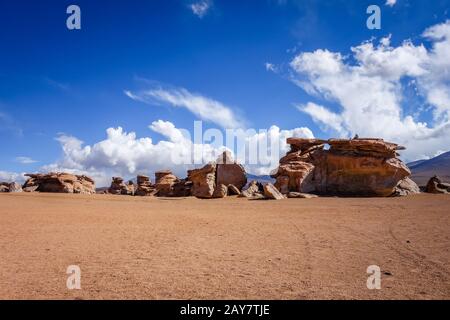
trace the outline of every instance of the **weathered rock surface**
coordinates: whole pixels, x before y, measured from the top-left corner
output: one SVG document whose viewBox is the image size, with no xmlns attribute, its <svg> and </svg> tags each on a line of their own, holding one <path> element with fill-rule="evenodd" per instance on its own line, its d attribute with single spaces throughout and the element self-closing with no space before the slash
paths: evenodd
<svg viewBox="0 0 450 320">
<path fill-rule="evenodd" d="M 280 165 L 276 173 L 272 177 L 276 178 L 275 187 L 284 194 L 291 192 L 310 193 L 329 195 L 354 196 L 387 196 L 417 193 L 419 189 L 412 180 L 405 180 L 411 173 L 407 167 L 397 156 L 397 151 L 405 149 L 393 143 L 386 142 L 381 139 L 332 139 L 328 140 L 312 139 L 290 138 L 286 142 L 291 145 L 291 149 L 286 156 L 280 159 Z M 324 148 L 327 143 L 329 147 L 329 151 Z"/>
<path fill-rule="evenodd" d="M 114 177 L 113 176 L 111 185 L 109 189 L 108 188 L 108 193 L 112 194 L 121 195 L 134 195 L 135 193 L 135 187 L 132 181 L 129 181 L 126 185 L 121 177 Z"/>
<path fill-rule="evenodd" d="M 231 195 L 238 195 L 238 197 L 241 193 L 241 192 L 237 187 L 232 184 L 228 185 L 228 194 Z"/>
<path fill-rule="evenodd" d="M 229 152 L 225 152 L 217 159 L 216 174 L 216 184 L 218 185 L 222 184 L 227 186 L 230 185 L 234 185 L 240 190 L 246 185 L 247 181 L 245 170 L 242 165 L 238 164 L 231 158 L 231 154 Z"/>
<path fill-rule="evenodd" d="M 439 177 L 435 176 L 433 176 L 428 182 L 426 187 L 425 192 L 429 193 L 440 194 L 446 194 L 450 192 L 450 184 L 442 182 L 442 181 Z"/>
<path fill-rule="evenodd" d="M 18 193 L 23 192 L 22 186 L 18 183 L 17 182 L 13 182 L 11 183 L 10 183 L 8 187 L 9 187 L 9 192 L 14 193 Z"/>
<path fill-rule="evenodd" d="M 156 194 L 157 196 L 166 197 L 170 197 L 174 196 L 174 185 L 179 182 L 179 180 L 175 175 L 174 176 L 170 170 L 166 170 L 162 171 L 159 171 L 155 173 L 155 187 L 157 192 Z"/>
<path fill-rule="evenodd" d="M 295 192 L 289 192 L 287 196 L 289 198 L 298 198 L 307 199 L 316 198 L 319 196 L 312 194 L 303 193 Z"/>
<path fill-rule="evenodd" d="M 229 152 L 224 152 L 217 160 L 216 162 L 212 162 L 199 169 L 189 170 L 187 180 L 192 182 L 191 194 L 199 198 L 212 198 L 218 195 L 228 194 L 229 185 L 232 185 L 231 190 L 229 194 L 240 194 L 240 190 L 246 185 L 247 179 L 244 167 L 232 160 Z M 215 193 L 217 187 L 219 190 Z"/>
<path fill-rule="evenodd" d="M 84 175 L 75 175 L 67 173 L 50 173 L 46 174 L 25 174 L 30 178 L 25 183 L 23 187 L 23 191 L 29 192 L 36 191 L 40 192 L 61 193 L 95 194 L 95 183 L 93 179 Z"/>
<path fill-rule="evenodd" d="M 139 175 L 137 177 L 137 187 L 135 191 L 135 195 L 138 196 L 153 196 L 156 192 L 155 186 L 151 183 L 149 176 Z"/>
<path fill-rule="evenodd" d="M 7 183 L 1 182 L 0 185 L 0 193 L 5 193 L 9 192 L 9 183 Z"/>
<path fill-rule="evenodd" d="M 217 185 L 215 189 L 213 194 L 213 198 L 223 198 L 227 196 L 228 194 L 228 187 L 226 185 L 222 184 L 218 185 Z"/>
<path fill-rule="evenodd" d="M 269 199 L 280 200 L 284 199 L 285 198 L 281 192 L 272 184 L 270 183 L 268 183 L 263 186 L 264 188 L 264 196 Z"/>
<path fill-rule="evenodd" d="M 251 181 L 247 189 L 243 190 L 239 196 L 242 197 L 246 197 L 248 198 L 253 197 L 256 195 L 261 194 L 264 192 L 264 188 L 262 184 L 256 181 Z"/>
<path fill-rule="evenodd" d="M 192 187 L 191 191 L 193 196 L 200 198 L 212 198 L 216 186 L 215 179 L 216 167 L 216 163 L 212 162 L 199 169 L 188 170 L 188 180 L 192 182 Z"/>
</svg>

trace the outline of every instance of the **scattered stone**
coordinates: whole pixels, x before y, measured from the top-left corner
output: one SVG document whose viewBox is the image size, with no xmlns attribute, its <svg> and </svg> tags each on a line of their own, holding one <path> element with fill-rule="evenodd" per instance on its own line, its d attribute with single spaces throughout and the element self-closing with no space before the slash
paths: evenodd
<svg viewBox="0 0 450 320">
<path fill-rule="evenodd" d="M 251 196 L 246 198 L 248 198 L 248 200 L 267 200 L 267 199 L 263 194 L 259 193 L 255 193 Z"/>
<path fill-rule="evenodd" d="M 291 192 L 310 193 L 337 196 L 380 196 L 405 195 L 419 192 L 417 185 L 411 180 L 405 180 L 412 174 L 407 166 L 398 158 L 397 151 L 405 149 L 397 144 L 386 142 L 381 139 L 332 139 L 328 140 L 312 139 L 290 138 L 286 142 L 291 145 L 291 150 L 281 160 L 277 172 L 271 177 L 276 178 L 275 187 L 284 194 Z M 330 149 L 324 148 L 327 143 Z"/>
<path fill-rule="evenodd" d="M 24 174 L 30 178 L 25 183 L 23 189 L 24 191 L 29 192 L 37 191 L 39 192 L 62 193 L 94 194 L 95 194 L 95 183 L 93 179 L 84 175 L 77 175 L 66 173 L 52 173 L 45 174 Z"/>
<path fill-rule="evenodd" d="M 289 192 L 287 196 L 289 197 L 287 198 L 298 198 L 307 199 L 316 198 L 319 196 L 312 194 L 303 193 L 295 192 Z"/>
<path fill-rule="evenodd" d="M 256 194 L 264 192 L 264 189 L 262 184 L 254 180 L 255 181 L 251 181 L 247 189 L 242 191 L 240 195 L 240 197 L 245 197 L 249 198 L 255 195 Z"/>
<path fill-rule="evenodd" d="M 229 185 L 228 186 L 228 195 L 238 195 L 238 197 L 241 193 L 240 191 L 235 185 L 231 184 Z"/>
<path fill-rule="evenodd" d="M 272 184 L 270 183 L 268 183 L 264 185 L 264 196 L 269 199 L 281 200 L 285 198 L 284 197 L 282 193 Z"/>
<path fill-rule="evenodd" d="M 433 176 L 429 181 L 425 189 L 425 192 L 429 193 L 440 194 L 446 194 L 450 192 L 450 184 L 444 183 L 442 181 L 439 177 L 435 176 Z"/>
</svg>

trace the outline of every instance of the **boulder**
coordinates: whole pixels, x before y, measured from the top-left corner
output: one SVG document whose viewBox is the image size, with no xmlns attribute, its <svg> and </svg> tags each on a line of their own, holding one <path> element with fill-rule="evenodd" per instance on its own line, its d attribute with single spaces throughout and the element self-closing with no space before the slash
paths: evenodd
<svg viewBox="0 0 450 320">
<path fill-rule="evenodd" d="M 263 186 L 264 188 L 264 196 L 269 199 L 280 200 L 284 199 L 284 197 L 282 193 L 272 184 L 270 183 L 268 183 Z"/>
<path fill-rule="evenodd" d="M 14 193 L 24 192 L 23 191 L 22 186 L 18 183 L 17 182 L 13 182 L 9 184 L 9 192 Z"/>
<path fill-rule="evenodd" d="M 229 184 L 231 185 L 228 185 L 228 195 L 238 195 L 238 197 L 241 193 L 239 189 L 235 186 L 233 184 Z"/>
<path fill-rule="evenodd" d="M 188 180 L 192 182 L 192 195 L 201 198 L 212 198 L 216 185 L 215 180 L 216 166 L 216 162 L 212 162 L 199 169 L 188 170 Z"/>
<path fill-rule="evenodd" d="M 450 184 L 444 183 L 439 177 L 435 176 L 433 176 L 429 181 L 425 189 L 425 192 L 429 193 L 440 194 L 446 194 L 450 192 Z"/>
<path fill-rule="evenodd" d="M 186 179 L 181 179 L 174 183 L 172 189 L 172 196 L 175 197 L 187 197 L 191 195 L 191 191 L 193 183 L 190 181 Z"/>
<path fill-rule="evenodd" d="M 157 192 L 156 194 L 159 196 L 164 197 L 170 197 L 174 195 L 173 188 L 176 183 L 179 183 L 179 179 L 174 175 L 172 173 L 170 170 L 165 170 L 163 171 L 159 171 L 155 173 L 155 188 Z"/>
<path fill-rule="evenodd" d="M 218 185 L 217 185 L 215 189 L 213 194 L 213 198 L 223 198 L 227 196 L 228 194 L 228 187 L 226 185 L 222 184 Z"/>
<path fill-rule="evenodd" d="M 46 174 L 25 174 L 29 179 L 25 183 L 23 187 L 23 191 L 30 192 L 36 191 L 40 192 L 61 193 L 96 194 L 95 183 L 93 179 L 84 175 L 77 175 L 66 173 L 52 173 L 54 172 Z"/>
<path fill-rule="evenodd" d="M 157 191 L 155 187 L 151 182 L 149 177 L 144 175 L 138 175 L 137 178 L 137 186 L 135 191 L 135 195 L 140 196 L 154 196 Z"/>
<path fill-rule="evenodd" d="M 303 193 L 295 192 L 289 192 L 287 196 L 289 198 L 298 198 L 307 199 L 316 198 L 319 196 L 312 194 Z"/>
<path fill-rule="evenodd" d="M 280 160 L 280 164 L 276 172 L 272 177 L 276 179 L 275 187 L 284 194 L 291 192 L 308 193 L 343 196 L 379 196 L 384 197 L 396 195 L 405 195 L 419 192 L 417 185 L 408 178 L 411 173 L 405 164 L 398 157 L 397 151 L 405 149 L 397 144 L 386 142 L 381 139 L 332 139 L 328 140 L 312 139 L 290 138 L 286 142 L 291 145 L 291 150 Z M 324 148 L 327 143 L 329 148 Z"/>
<path fill-rule="evenodd" d="M 129 182 L 125 184 L 123 179 L 120 177 L 114 177 L 113 176 L 111 185 L 108 191 L 109 194 L 124 195 L 134 195 L 135 193 L 135 187 L 133 182 L 131 181 L 127 181 Z"/>
<path fill-rule="evenodd" d="M 0 193 L 5 193 L 9 192 L 9 183 L 0 183 Z"/>
<path fill-rule="evenodd" d="M 249 198 L 254 196 L 257 194 L 262 194 L 263 191 L 264 193 L 264 189 L 262 184 L 254 180 L 255 181 L 251 181 L 247 189 L 242 191 L 240 195 L 238 196 L 242 197 L 246 197 Z"/>
<path fill-rule="evenodd" d="M 246 185 L 247 181 L 245 170 L 242 165 L 238 164 L 231 158 L 231 154 L 229 152 L 225 152 L 217 159 L 216 176 L 216 184 L 218 185 L 222 184 L 227 186 L 231 184 L 235 186 L 240 190 Z"/>
</svg>

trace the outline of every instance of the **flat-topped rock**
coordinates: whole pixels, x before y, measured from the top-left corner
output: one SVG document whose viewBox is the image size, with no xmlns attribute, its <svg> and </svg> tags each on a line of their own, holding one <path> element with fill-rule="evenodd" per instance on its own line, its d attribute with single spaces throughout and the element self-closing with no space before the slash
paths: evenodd
<svg viewBox="0 0 450 320">
<path fill-rule="evenodd" d="M 32 190 L 40 192 L 63 193 L 96 194 L 94 179 L 84 175 L 76 175 L 62 172 L 64 173 L 33 174 L 26 174 L 24 175 L 30 178 L 24 183 L 23 190 L 30 191 Z"/>
</svg>

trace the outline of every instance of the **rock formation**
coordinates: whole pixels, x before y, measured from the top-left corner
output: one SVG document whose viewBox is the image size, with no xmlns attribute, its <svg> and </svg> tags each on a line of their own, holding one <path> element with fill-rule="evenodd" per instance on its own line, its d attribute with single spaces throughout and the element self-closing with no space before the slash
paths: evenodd
<svg viewBox="0 0 450 320">
<path fill-rule="evenodd" d="M 428 182 L 426 187 L 425 192 L 429 193 L 440 194 L 445 194 L 450 193 L 450 184 L 442 182 L 440 178 L 436 176 L 433 176 Z"/>
<path fill-rule="evenodd" d="M 216 167 L 216 163 L 212 162 L 199 169 L 188 170 L 188 180 L 192 182 L 192 187 L 191 192 L 193 196 L 200 198 L 212 198 L 216 186 L 215 179 Z"/>
<path fill-rule="evenodd" d="M 155 194 L 156 192 L 155 186 L 151 183 L 149 176 L 139 175 L 137 177 L 137 187 L 135 193 L 135 195 L 140 196 L 151 196 Z"/>
<path fill-rule="evenodd" d="M 280 161 L 280 165 L 276 173 L 271 176 L 277 179 L 275 185 L 284 195 L 290 192 L 311 193 L 326 195 L 355 196 L 390 196 L 417 193 L 419 190 L 416 184 L 408 178 L 411 173 L 405 164 L 398 157 L 397 151 L 405 149 L 397 144 L 386 142 L 381 139 L 332 139 L 328 140 L 312 139 L 290 138 L 286 142 L 291 145 L 291 150 Z M 330 149 L 324 148 L 327 143 Z"/>
<path fill-rule="evenodd" d="M 9 187 L 9 192 L 14 193 L 18 193 L 23 192 L 22 185 L 20 185 L 20 184 L 16 182 L 11 182 L 13 183 L 10 183 L 8 187 Z"/>
<path fill-rule="evenodd" d="M 254 180 L 249 183 L 249 185 L 247 189 L 243 190 L 239 196 L 241 197 L 245 197 L 249 198 L 254 197 L 260 195 L 263 197 L 264 188 L 262 184 Z"/>
<path fill-rule="evenodd" d="M 64 193 L 96 194 L 96 193 L 94 180 L 84 175 L 75 175 L 67 173 L 50 173 L 46 174 L 25 174 L 30 178 L 24 183 L 23 190 L 27 192 L 31 192 L 36 191 L 41 192 Z"/>
<path fill-rule="evenodd" d="M 112 194 L 121 195 L 134 195 L 135 193 L 135 187 L 132 181 L 129 181 L 126 185 L 121 177 L 114 177 L 113 176 L 111 185 L 109 189 L 108 188 L 108 193 Z"/>
<path fill-rule="evenodd" d="M 162 171 L 159 171 L 155 173 L 155 187 L 157 191 L 157 196 L 166 197 L 170 197 L 174 195 L 173 190 L 175 183 L 179 182 L 179 180 L 175 175 L 174 176 L 170 170 L 166 170 Z"/>
<path fill-rule="evenodd" d="M 232 160 L 229 152 L 224 152 L 217 160 L 217 162 L 212 162 L 199 169 L 189 170 L 187 180 L 192 182 L 191 194 L 199 198 L 209 198 L 227 196 L 229 186 L 234 186 L 239 192 L 246 185 L 247 181 L 245 170 L 241 165 Z M 236 189 L 231 193 L 237 194 Z M 220 189 L 215 193 L 216 188 Z"/>
<path fill-rule="evenodd" d="M 9 192 L 9 183 L 1 182 L 0 183 L 0 193 L 5 193 Z"/>
</svg>

